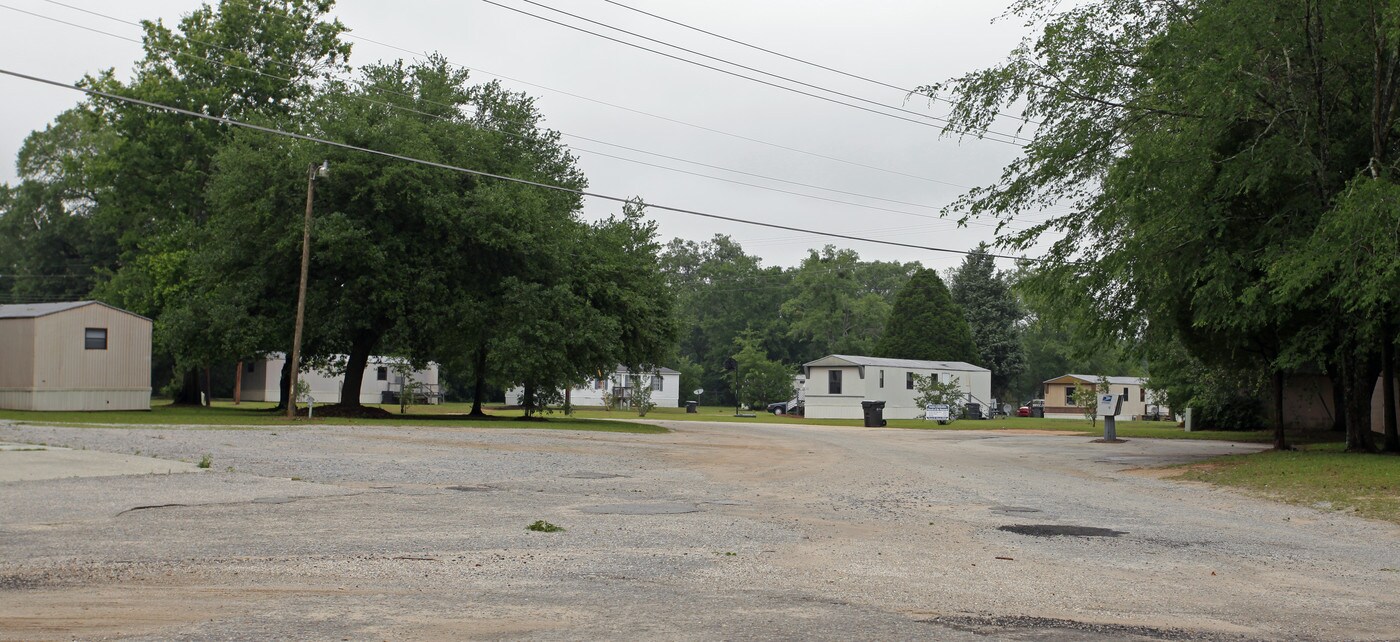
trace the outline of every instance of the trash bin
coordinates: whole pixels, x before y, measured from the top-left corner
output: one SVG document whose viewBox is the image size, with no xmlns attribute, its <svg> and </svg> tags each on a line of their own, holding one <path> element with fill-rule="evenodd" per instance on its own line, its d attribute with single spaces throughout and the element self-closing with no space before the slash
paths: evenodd
<svg viewBox="0 0 1400 642">
<path fill-rule="evenodd" d="M 979 420 L 983 419 L 979 403 L 967 403 L 965 406 L 965 415 L 967 419 L 974 420 Z"/>
<path fill-rule="evenodd" d="M 1044 406 L 1032 406 L 1030 409 L 1030 416 L 1036 418 L 1044 418 Z"/>
<path fill-rule="evenodd" d="M 883 419 L 883 410 L 886 404 L 886 401 L 861 401 L 864 414 L 864 427 L 881 427 L 885 426 L 887 422 Z"/>
<path fill-rule="evenodd" d="M 685 406 L 687 414 L 693 414 L 698 413 L 698 401 L 695 401 L 687 401 Z"/>
</svg>

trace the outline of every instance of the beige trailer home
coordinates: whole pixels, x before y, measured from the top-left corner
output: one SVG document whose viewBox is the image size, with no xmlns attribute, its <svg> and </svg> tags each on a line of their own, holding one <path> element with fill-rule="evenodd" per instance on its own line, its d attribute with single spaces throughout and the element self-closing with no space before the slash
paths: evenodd
<svg viewBox="0 0 1400 642">
<path fill-rule="evenodd" d="M 0 305 L 0 408 L 26 410 L 61 411 L 150 410 L 151 343 L 152 321 L 141 316 L 95 301 Z"/>
</svg>

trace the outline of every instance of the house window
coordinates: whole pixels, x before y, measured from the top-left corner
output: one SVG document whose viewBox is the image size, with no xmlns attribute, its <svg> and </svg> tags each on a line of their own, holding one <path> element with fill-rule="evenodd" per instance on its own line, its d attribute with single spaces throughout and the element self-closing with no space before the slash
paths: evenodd
<svg viewBox="0 0 1400 642">
<path fill-rule="evenodd" d="M 103 328 L 85 328 L 85 349 L 90 350 L 107 350 L 107 329 Z"/>
<path fill-rule="evenodd" d="M 246 363 L 245 369 L 247 373 L 254 373 L 256 364 L 252 360 Z"/>
<path fill-rule="evenodd" d="M 1141 402 L 1145 402 L 1145 388 L 1140 388 L 1139 393 L 1140 391 L 1139 400 Z"/>
<path fill-rule="evenodd" d="M 651 389 L 654 391 L 662 391 L 663 389 L 664 381 L 663 376 L 659 374 L 656 374 L 651 377 Z"/>
<path fill-rule="evenodd" d="M 906 372 L 906 389 L 911 390 L 915 389 L 914 373 L 910 372 Z M 934 380 L 936 381 L 937 375 L 933 373 Z"/>
<path fill-rule="evenodd" d="M 884 378 L 885 373 L 884 370 L 879 370 L 879 387 L 884 389 L 885 376 Z"/>
<path fill-rule="evenodd" d="M 387 381 L 388 377 L 388 368 L 385 366 L 379 366 L 376 372 L 377 380 L 382 381 Z"/>
<path fill-rule="evenodd" d="M 829 373 L 828 394 L 842 394 L 842 370 L 830 370 Z"/>
<path fill-rule="evenodd" d="M 1076 386 L 1067 386 L 1065 389 L 1065 402 L 1067 406 L 1072 406 L 1076 405 L 1075 398 L 1075 394 Z"/>
<path fill-rule="evenodd" d="M 1124 386 L 1122 396 L 1125 400 L 1129 398 L 1128 396 L 1129 394 L 1129 390 L 1126 386 L 1125 388 Z"/>
<path fill-rule="evenodd" d="M 600 390 L 604 388 L 604 380 L 600 377 L 594 379 L 594 386 L 593 386 L 595 390 Z"/>
</svg>

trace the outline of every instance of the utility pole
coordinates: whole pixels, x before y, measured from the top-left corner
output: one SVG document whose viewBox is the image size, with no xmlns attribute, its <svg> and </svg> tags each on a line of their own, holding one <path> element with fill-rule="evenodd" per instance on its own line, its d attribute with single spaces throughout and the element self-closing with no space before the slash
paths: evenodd
<svg viewBox="0 0 1400 642">
<path fill-rule="evenodd" d="M 299 380 L 300 352 L 303 332 L 306 292 L 309 268 L 309 244 L 313 210 L 314 182 L 318 175 L 323 176 L 328 175 L 328 162 L 323 162 L 319 167 L 314 164 L 310 165 L 308 171 L 307 193 L 303 235 L 302 252 L 293 344 L 290 359 L 290 376 L 288 386 L 287 418 L 296 418 L 296 391 Z"/>
</svg>

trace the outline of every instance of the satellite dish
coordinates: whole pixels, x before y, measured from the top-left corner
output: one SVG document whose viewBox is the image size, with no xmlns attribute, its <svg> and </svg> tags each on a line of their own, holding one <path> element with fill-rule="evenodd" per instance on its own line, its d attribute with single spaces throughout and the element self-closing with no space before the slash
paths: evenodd
<svg viewBox="0 0 1400 642">
<path fill-rule="evenodd" d="M 703 388 L 698 388 L 693 391 L 693 395 L 694 394 L 698 395 L 703 394 L 704 390 Z"/>
</svg>

